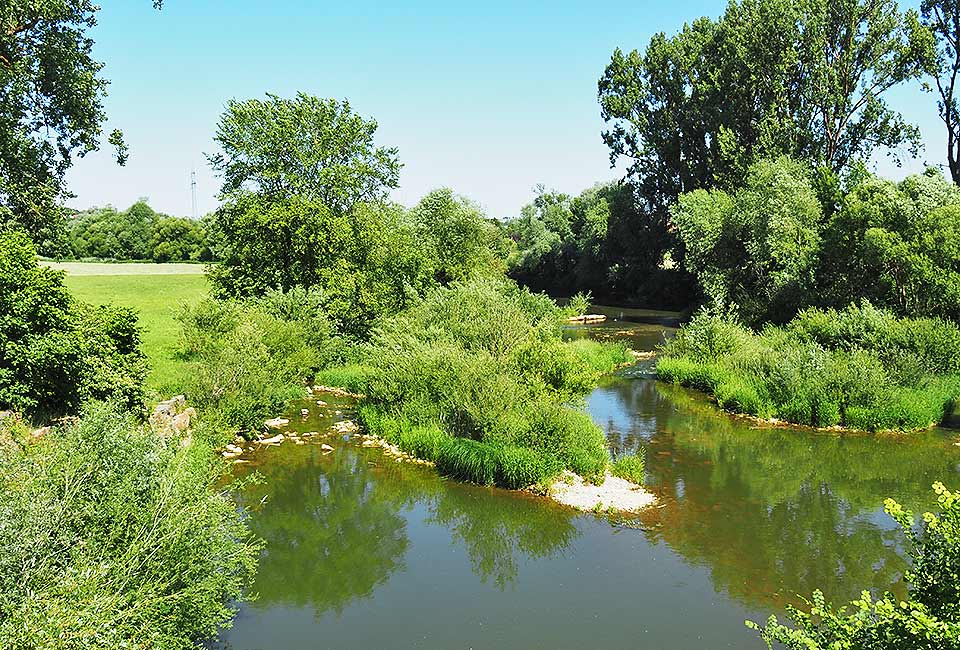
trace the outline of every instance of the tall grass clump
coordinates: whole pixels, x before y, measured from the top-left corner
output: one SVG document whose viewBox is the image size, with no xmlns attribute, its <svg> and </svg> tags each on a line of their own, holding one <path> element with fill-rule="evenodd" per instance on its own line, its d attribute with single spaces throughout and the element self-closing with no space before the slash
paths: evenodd
<svg viewBox="0 0 960 650">
<path fill-rule="evenodd" d="M 378 324 L 369 344 L 363 348 L 361 363 L 366 368 L 364 421 L 368 428 L 419 457 L 434 460 L 442 473 L 477 483 L 521 487 L 544 481 L 566 468 L 592 477 L 602 476 L 609 459 L 602 433 L 578 407 L 583 394 L 594 386 L 600 376 L 630 359 L 624 347 L 593 342 L 564 342 L 561 335 L 564 312 L 545 296 L 534 294 L 503 278 L 477 277 L 430 292 L 420 303 Z"/>
<path fill-rule="evenodd" d="M 104 406 L 93 406 L 76 425 L 55 430 L 40 441 L 26 443 L 27 430 L 10 418 L 0 422 L 0 587 L 0 646 L 11 650 L 45 648 L 76 650 L 107 648 L 162 648 L 170 650 L 193 648 L 229 624 L 255 570 L 260 550 L 230 496 L 216 487 L 223 467 L 199 430 L 188 447 L 163 437 Z"/>
<path fill-rule="evenodd" d="M 768 326 L 760 332 L 753 332 L 730 317 L 700 313 L 664 346 L 657 370 L 660 379 L 708 392 L 724 409 L 765 418 L 773 417 L 799 424 L 824 427 L 835 426 L 867 430 L 913 430 L 942 422 L 960 395 L 960 327 L 946 320 L 900 318 L 864 302 L 842 311 L 807 309 L 783 327 Z"/>
<path fill-rule="evenodd" d="M 645 454 L 642 448 L 635 454 L 625 454 L 618 457 L 611 466 L 611 474 L 628 481 L 639 485 L 643 484 L 645 476 Z"/>
</svg>

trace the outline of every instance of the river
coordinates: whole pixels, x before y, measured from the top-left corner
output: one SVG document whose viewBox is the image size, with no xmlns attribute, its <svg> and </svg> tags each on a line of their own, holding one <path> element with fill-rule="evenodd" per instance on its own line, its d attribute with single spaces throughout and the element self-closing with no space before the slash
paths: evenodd
<svg viewBox="0 0 960 650">
<path fill-rule="evenodd" d="M 765 648 L 743 620 L 762 620 L 818 587 L 838 602 L 857 596 L 862 588 L 902 590 L 902 535 L 882 511 L 881 501 L 890 495 L 916 511 L 928 506 L 935 479 L 957 488 L 960 457 L 956 431 L 937 430 L 909 436 L 819 434 L 797 429 L 765 427 L 720 412 L 699 394 L 653 381 L 643 363 L 605 381 L 586 398 L 586 409 L 606 432 L 612 450 L 646 449 L 648 487 L 659 495 L 658 505 L 627 523 L 572 511 L 535 496 L 445 481 L 428 468 L 405 464 L 346 440 L 332 441 L 336 450 L 325 453 L 316 445 L 285 444 L 256 451 L 249 465 L 237 465 L 238 476 L 256 470 L 264 479 L 241 494 L 254 532 L 267 541 L 254 589 L 259 598 L 243 605 L 231 629 L 223 633 L 217 646 L 236 650 L 388 648 L 455 649 L 629 647 L 658 649 Z M 569 335 L 628 339 L 636 349 L 650 349 L 671 333 L 675 318 L 662 314 L 637 312 L 622 315 L 642 322 L 617 322 L 572 329 Z M 322 413 L 311 401 L 291 406 L 291 427 L 300 431 L 326 431 L 334 420 L 352 418 L 350 401 L 336 398 Z M 299 417 L 305 403 L 312 413 Z"/>
</svg>

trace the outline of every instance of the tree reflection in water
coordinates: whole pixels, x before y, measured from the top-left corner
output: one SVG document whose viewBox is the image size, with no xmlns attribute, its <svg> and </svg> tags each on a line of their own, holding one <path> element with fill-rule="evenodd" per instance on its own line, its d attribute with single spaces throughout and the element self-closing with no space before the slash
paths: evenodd
<svg viewBox="0 0 960 650">
<path fill-rule="evenodd" d="M 779 608 L 820 587 L 829 600 L 847 601 L 863 588 L 896 589 L 905 564 L 899 549 L 903 537 L 881 511 L 882 500 L 890 495 L 915 510 L 924 507 L 931 482 L 956 478 L 960 451 L 943 432 L 926 432 L 907 436 L 841 435 L 757 425 L 750 421 L 726 415 L 696 393 L 646 380 L 616 379 L 592 396 L 590 410 L 608 432 L 612 447 L 633 450 L 643 446 L 647 455 L 648 482 L 659 494 L 662 507 L 645 512 L 641 518 L 652 541 L 664 541 L 689 562 L 709 567 L 715 586 L 749 606 Z"/>
<path fill-rule="evenodd" d="M 465 546 L 474 573 L 484 582 L 489 580 L 502 589 L 514 582 L 525 559 L 548 557 L 564 550 L 579 533 L 572 521 L 574 514 L 549 502 L 492 489 L 446 482 L 430 470 L 394 463 L 380 452 L 343 444 L 334 453 L 323 454 L 319 447 L 287 445 L 260 451 L 253 466 L 264 479 L 244 492 L 242 504 L 250 510 L 252 530 L 267 542 L 254 587 L 259 598 L 251 605 L 256 608 L 283 606 L 312 607 L 317 617 L 329 611 L 340 613 L 352 602 L 369 597 L 396 572 L 405 570 L 404 559 L 409 546 L 407 511 L 417 504 L 429 512 L 426 522 L 449 529 L 453 543 Z"/>
</svg>

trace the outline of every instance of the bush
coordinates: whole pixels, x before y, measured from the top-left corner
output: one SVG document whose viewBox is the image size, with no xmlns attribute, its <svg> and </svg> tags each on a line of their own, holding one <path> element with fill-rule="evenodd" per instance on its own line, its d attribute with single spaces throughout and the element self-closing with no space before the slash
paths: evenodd
<svg viewBox="0 0 960 650">
<path fill-rule="evenodd" d="M 39 442 L 20 447 L 14 426 L 0 431 L 0 549 L 0 646 L 11 649 L 46 648 L 77 650 L 112 647 L 193 648 L 228 624 L 256 567 L 259 551 L 232 499 L 217 486 L 223 468 L 198 430 L 188 448 L 136 426 L 129 417 L 96 405 L 74 426 L 54 432 Z"/>
<path fill-rule="evenodd" d="M 682 328 L 674 340 L 664 345 L 657 367 L 658 378 L 714 394 L 721 408 L 766 418 L 771 416 L 799 424 L 824 427 L 837 425 L 867 430 L 910 429 L 924 428 L 942 421 L 960 394 L 960 374 L 956 372 L 960 327 L 942 320 L 898 318 L 865 302 L 841 312 L 806 310 L 784 327 L 768 327 L 754 334 L 726 317 L 702 313 Z"/>
<path fill-rule="evenodd" d="M 638 485 L 642 485 L 645 478 L 645 455 L 642 449 L 638 453 L 622 455 L 616 459 L 611 468 L 611 474 Z"/>
<path fill-rule="evenodd" d="M 772 615 L 763 628 L 750 621 L 746 625 L 759 631 L 768 648 L 783 647 L 792 650 L 886 650 L 891 648 L 943 650 L 960 648 L 960 583 L 956 580 L 960 566 L 960 493 L 949 492 L 940 482 L 933 485 L 941 512 L 924 514 L 922 528 L 915 530 L 913 515 L 891 499 L 885 501 L 885 510 L 901 527 L 907 537 L 912 566 L 905 576 L 909 594 L 906 601 L 886 592 L 876 599 L 866 592 L 849 606 L 836 609 L 825 603 L 822 592 L 814 592 L 808 612 L 788 606 L 788 615 L 795 627 L 791 629 Z"/>
<path fill-rule="evenodd" d="M 339 359 L 339 342 L 327 337 L 326 321 L 322 314 L 277 307 L 282 298 L 272 296 L 263 301 L 233 302 L 208 299 L 184 308 L 178 316 L 182 331 L 181 355 L 195 365 L 185 382 L 186 393 L 193 404 L 204 413 L 204 417 L 223 426 L 248 432 L 260 429 L 265 419 L 273 416 L 291 400 L 303 396 L 305 379 L 312 377 L 319 369 Z M 290 320 L 268 313 L 265 309 L 275 309 Z"/>
<path fill-rule="evenodd" d="M 73 299 L 64 285 L 64 274 L 39 265 L 33 246 L 25 235 L 0 228 L 0 410 L 14 409 L 40 420 L 76 412 L 86 399 L 102 399 L 116 401 L 129 408 L 139 408 L 147 369 L 141 349 L 135 313 L 128 309 L 108 307 L 91 307 Z"/>
<path fill-rule="evenodd" d="M 508 487 L 525 486 L 555 475 L 565 467 L 595 478 L 603 474 L 609 459 L 603 434 L 584 413 L 569 405 L 594 385 L 602 372 L 610 372 L 628 356 L 623 347 L 592 342 L 565 343 L 562 339 L 562 311 L 547 298 L 533 294 L 504 279 L 478 277 L 430 292 L 422 303 L 383 322 L 374 330 L 371 344 L 363 348 L 361 363 L 370 369 L 365 378 L 366 403 L 380 412 L 370 419 L 388 435 L 396 435 L 402 441 L 412 428 L 441 431 L 452 439 L 435 452 L 439 471 L 480 483 L 494 482 Z M 399 443 L 420 458 L 432 451 L 433 437 L 422 452 L 420 443 Z"/>
</svg>

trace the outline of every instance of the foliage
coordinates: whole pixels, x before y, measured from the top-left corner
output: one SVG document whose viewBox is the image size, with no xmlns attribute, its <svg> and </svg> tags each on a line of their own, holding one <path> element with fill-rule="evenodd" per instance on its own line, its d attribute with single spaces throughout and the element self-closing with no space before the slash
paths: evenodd
<svg viewBox="0 0 960 650">
<path fill-rule="evenodd" d="M 700 313 L 665 346 L 657 367 L 658 378 L 702 390 L 715 396 L 723 408 L 764 418 L 773 417 L 800 424 L 816 426 L 840 426 L 870 430 L 923 428 L 941 421 L 960 395 L 960 359 L 956 345 L 960 338 L 960 328 L 944 320 L 896 318 L 867 304 L 840 312 L 808 309 L 783 328 L 769 326 L 757 335 L 729 317 Z"/>
<path fill-rule="evenodd" d="M 635 484 L 643 485 L 645 477 L 645 454 L 642 448 L 636 454 L 624 454 L 615 459 L 611 467 L 611 474 Z"/>
<path fill-rule="evenodd" d="M 76 413 L 82 402 L 89 399 L 111 399 L 133 408 L 139 408 L 146 370 L 135 313 L 127 308 L 91 307 L 73 299 L 64 286 L 64 274 L 39 265 L 32 245 L 25 234 L 0 229 L 0 409 L 15 409 L 37 418 Z"/>
<path fill-rule="evenodd" d="M 156 212 L 142 199 L 121 213 L 111 207 L 87 210 L 72 217 L 68 224 L 65 241 L 61 247 L 47 250 L 51 255 L 63 259 L 150 260 L 158 262 L 183 261 L 209 261 L 213 259 L 212 245 L 205 223 L 169 216 Z"/>
<path fill-rule="evenodd" d="M 503 273 L 503 261 L 494 254 L 495 244 L 501 233 L 495 225 L 487 221 L 479 207 L 463 197 L 457 197 L 448 187 L 430 192 L 424 196 L 410 212 L 409 216 L 416 233 L 418 244 L 427 249 L 424 254 L 432 262 L 434 279 L 441 284 L 465 279 L 476 272 Z"/>
<path fill-rule="evenodd" d="M 215 217 L 223 239 L 224 258 L 221 264 L 211 267 L 209 273 L 215 295 L 222 297 L 244 297 L 261 295 L 271 289 L 289 290 L 296 285 L 316 288 L 321 294 L 324 307 L 339 329 L 363 336 L 376 317 L 398 311 L 432 282 L 427 264 L 416 244 L 416 235 L 399 206 L 360 204 L 355 206 L 349 215 L 339 215 L 324 205 L 296 197 L 265 203 L 251 196 L 221 208 Z"/>
<path fill-rule="evenodd" d="M 103 104 L 107 83 L 100 74 L 102 64 L 92 58 L 93 42 L 87 33 L 96 24 L 95 15 L 99 8 L 89 0 L 12 0 L 0 8 L 0 124 L 5 125 L 0 130 L 0 225 L 11 223 L 26 231 L 43 252 L 59 243 L 63 219 L 59 204 L 68 194 L 63 180 L 74 158 L 98 149 L 105 115 Z M 126 158 L 126 149 L 119 131 L 113 131 L 108 139 L 118 150 L 118 160 L 122 165 Z"/>
<path fill-rule="evenodd" d="M 902 528 L 908 539 L 913 565 L 905 577 L 909 588 L 909 599 L 901 600 L 887 592 L 875 599 L 866 591 L 848 607 L 835 609 L 826 603 L 820 591 L 814 593 L 808 612 L 788 607 L 788 614 L 796 628 L 790 628 L 771 616 L 763 629 L 751 621 L 747 625 L 758 630 L 770 649 L 775 642 L 786 648 L 813 650 L 821 648 L 867 650 L 884 648 L 937 649 L 960 648 L 960 593 L 957 586 L 957 570 L 960 565 L 960 494 L 948 491 L 940 482 L 934 486 L 940 513 L 924 513 L 921 531 L 915 531 L 913 514 L 891 499 L 885 501 L 885 510 Z"/>
<path fill-rule="evenodd" d="M 920 5 L 923 25 L 929 29 L 933 38 L 925 67 L 937 90 L 939 115 L 946 129 L 947 141 L 947 160 L 952 179 L 956 183 L 960 183 L 960 107 L 958 103 L 957 75 L 960 70 L 960 4 L 955 0 L 923 0 Z"/>
<path fill-rule="evenodd" d="M 782 0 L 750 0 L 729 3 L 723 16 L 716 20 L 701 18 L 687 25 L 677 35 L 656 34 L 643 53 L 615 51 L 598 85 L 603 117 L 612 127 L 603 134 L 613 163 L 623 155 L 633 161 L 629 172 L 643 201 L 654 213 L 661 212 L 683 192 L 735 184 L 749 164 L 762 157 L 789 155 L 840 171 L 858 159 L 867 158 L 875 146 L 894 148 L 906 143 L 916 146 L 918 133 L 884 102 L 884 94 L 893 86 L 920 73 L 925 43 L 914 11 L 900 12 L 894 0 L 871 2 L 864 0 L 786 2 Z"/>
<path fill-rule="evenodd" d="M 652 303 L 680 308 L 686 305 L 690 297 L 690 283 L 681 268 L 675 268 L 676 237 L 667 226 L 666 214 L 650 215 L 638 204 L 633 185 L 629 183 L 609 183 L 595 186 L 574 197 L 541 189 L 534 201 L 522 209 L 521 215 L 506 224 L 506 234 L 515 242 L 516 248 L 508 257 L 509 274 L 523 285 L 555 295 L 569 296 L 573 292 L 589 292 L 605 300 Z"/>
<path fill-rule="evenodd" d="M 671 213 L 686 249 L 685 265 L 696 276 L 710 304 L 736 308 L 747 323 L 785 322 L 806 306 L 841 308 L 865 298 L 900 315 L 943 316 L 960 321 L 960 249 L 956 245 L 960 231 L 960 190 L 935 171 L 909 177 L 898 183 L 880 179 L 859 169 L 840 180 L 823 169 L 818 173 L 790 159 L 760 161 L 749 168 L 744 188 L 729 193 L 722 190 L 698 190 L 682 195 Z"/>
<path fill-rule="evenodd" d="M 261 429 L 265 419 L 275 416 L 290 400 L 303 395 L 304 379 L 310 377 L 320 368 L 339 360 L 339 342 L 330 338 L 331 327 L 325 315 L 318 307 L 319 300 L 306 289 L 295 289 L 288 295 L 272 293 L 257 301 L 240 302 L 205 299 L 192 306 L 186 305 L 177 317 L 181 324 L 181 356 L 192 365 L 192 371 L 182 379 L 188 399 L 202 412 L 207 420 L 220 426 L 247 433 Z"/>
<path fill-rule="evenodd" d="M 374 146 L 377 121 L 364 119 L 353 112 L 349 103 L 299 93 L 291 100 L 268 94 L 265 100 L 230 100 L 218 124 L 214 139 L 222 151 L 209 157 L 212 168 L 223 177 L 222 197 L 230 202 L 241 199 L 252 193 L 268 204 L 295 196 L 309 203 L 323 205 L 338 217 L 347 214 L 358 202 L 375 202 L 384 199 L 388 190 L 397 187 L 400 166 L 395 149 Z"/>
<path fill-rule="evenodd" d="M 96 405 L 77 424 L 54 432 L 41 441 L 22 446 L 10 438 L 19 434 L 5 422 L 0 433 L 0 567 L 0 645 L 11 650 L 104 648 L 109 647 L 194 648 L 197 642 L 214 636 L 234 616 L 236 603 L 255 570 L 259 550 L 230 496 L 214 489 L 223 468 L 198 431 L 189 447 L 136 426 L 130 418 Z"/>
<path fill-rule="evenodd" d="M 362 390 L 366 395 L 364 417 L 367 427 L 416 454 L 436 462 L 440 470 L 476 482 L 518 487 L 544 480 L 566 467 L 592 475 L 604 471 L 608 458 L 602 433 L 584 413 L 567 405 L 592 387 L 599 376 L 628 359 L 624 348 L 591 342 L 563 343 L 561 336 L 562 311 L 546 298 L 523 289 L 506 280 L 480 276 L 431 291 L 421 303 L 383 322 L 374 330 L 371 342 L 363 351 L 363 362 L 370 370 Z M 445 437 L 437 440 L 435 431 L 442 431 Z"/>
<path fill-rule="evenodd" d="M 685 245 L 687 267 L 699 280 L 708 299 L 716 304 L 735 304 L 741 308 L 744 316 L 750 322 L 775 319 L 791 314 L 810 292 L 820 242 L 819 225 L 823 218 L 820 203 L 804 166 L 787 159 L 763 161 L 751 167 L 744 187 L 732 196 L 720 190 L 698 190 L 682 195 L 673 212 L 673 220 Z"/>
</svg>

